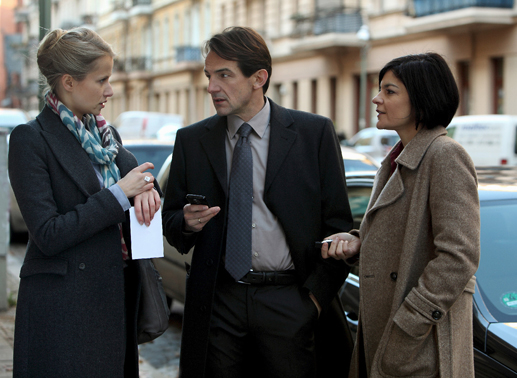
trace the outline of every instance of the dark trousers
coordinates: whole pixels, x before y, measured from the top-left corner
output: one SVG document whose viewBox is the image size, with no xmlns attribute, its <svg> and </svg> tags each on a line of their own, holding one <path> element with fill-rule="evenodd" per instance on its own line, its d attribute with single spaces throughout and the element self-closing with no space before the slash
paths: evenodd
<svg viewBox="0 0 517 378">
<path fill-rule="evenodd" d="M 307 291 L 296 285 L 250 285 L 237 283 L 222 279 L 217 286 L 212 314 L 207 363 L 205 376 L 211 378 L 273 377 L 290 378 L 314 378 L 316 374 L 316 365 L 314 332 L 317 324 L 318 312 Z"/>
</svg>

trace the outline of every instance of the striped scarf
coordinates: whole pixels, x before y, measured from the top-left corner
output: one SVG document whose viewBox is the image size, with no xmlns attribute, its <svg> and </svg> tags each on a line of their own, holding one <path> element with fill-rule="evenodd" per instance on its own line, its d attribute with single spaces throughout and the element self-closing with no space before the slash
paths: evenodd
<svg viewBox="0 0 517 378">
<path fill-rule="evenodd" d="M 57 114 L 68 129 L 76 138 L 93 163 L 99 164 L 104 188 L 108 188 L 120 180 L 121 176 L 120 172 L 115 160 L 118 153 L 118 146 L 113 137 L 110 127 L 101 115 L 85 114 L 84 121 L 89 125 L 89 130 L 86 128 L 84 123 L 69 109 L 60 101 L 54 93 L 47 91 L 45 98 L 46 105 Z M 123 238 L 121 225 L 119 223 L 119 228 L 121 232 L 122 249 L 124 261 L 128 258 L 127 247 Z"/>
</svg>

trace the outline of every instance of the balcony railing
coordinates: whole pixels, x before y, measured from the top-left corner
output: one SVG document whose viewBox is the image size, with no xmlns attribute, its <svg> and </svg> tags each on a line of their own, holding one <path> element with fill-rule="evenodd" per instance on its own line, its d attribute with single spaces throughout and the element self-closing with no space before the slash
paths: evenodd
<svg viewBox="0 0 517 378">
<path fill-rule="evenodd" d="M 176 60 L 179 64 L 179 62 L 190 61 L 201 61 L 201 51 L 199 47 L 191 46 L 181 46 L 176 48 Z"/>
<path fill-rule="evenodd" d="M 505 8 L 514 8 L 514 0 L 413 0 L 415 17 L 419 17 L 461 9 L 471 7 Z"/>
<path fill-rule="evenodd" d="M 126 71 L 130 72 L 133 71 L 142 71 L 151 70 L 152 68 L 152 63 L 150 58 L 146 57 L 132 57 L 126 61 Z"/>
<path fill-rule="evenodd" d="M 363 23 L 361 14 L 359 9 L 353 9 L 341 7 L 330 9 L 317 9 L 314 14 L 295 14 L 290 17 L 295 23 L 293 31 L 293 36 L 297 37 L 311 35 L 320 35 L 328 33 L 356 33 Z"/>
<path fill-rule="evenodd" d="M 115 72 L 125 72 L 125 61 L 121 59 L 116 58 L 114 59 L 113 70 Z"/>
<path fill-rule="evenodd" d="M 152 68 L 152 63 L 151 58 L 145 57 L 130 57 L 132 58 L 120 59 L 114 59 L 113 72 L 126 72 L 128 73 L 136 71 L 150 71 Z"/>
<path fill-rule="evenodd" d="M 358 12 L 353 13 L 339 13 L 327 15 L 319 17 L 314 20 L 314 24 L 313 31 L 314 35 L 319 35 L 327 33 L 356 33 L 362 25 L 362 15 Z"/>
</svg>

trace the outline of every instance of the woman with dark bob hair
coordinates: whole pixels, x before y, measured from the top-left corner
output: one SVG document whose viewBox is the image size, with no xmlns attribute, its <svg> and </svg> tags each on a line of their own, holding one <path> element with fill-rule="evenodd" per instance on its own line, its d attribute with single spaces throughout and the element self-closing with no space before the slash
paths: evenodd
<svg viewBox="0 0 517 378">
<path fill-rule="evenodd" d="M 453 117 L 459 102 L 458 90 L 452 74 L 445 60 L 435 52 L 400 57 L 389 62 L 379 73 L 379 92 L 373 100 L 378 114 L 377 128 L 397 131 L 401 139 L 382 163 L 375 180 L 369 205 L 359 230 L 331 235 L 332 245 L 322 247 L 323 258 L 343 259 L 350 264 L 359 263 L 360 290 L 359 324 L 349 377 L 474 377 L 472 337 L 472 297 L 480 253 L 479 237 L 480 225 L 476 172 L 469 156 L 463 148 L 447 135 L 446 127 Z"/>
</svg>

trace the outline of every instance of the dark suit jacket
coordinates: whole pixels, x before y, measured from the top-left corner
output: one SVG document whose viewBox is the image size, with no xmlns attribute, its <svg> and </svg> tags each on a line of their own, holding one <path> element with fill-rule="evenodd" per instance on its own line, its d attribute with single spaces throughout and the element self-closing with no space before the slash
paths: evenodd
<svg viewBox="0 0 517 378">
<path fill-rule="evenodd" d="M 9 163 L 10 180 L 21 211 L 29 231 L 29 240 L 25 260 L 21 270 L 16 319 L 14 354 L 14 377 L 123 377 L 125 335 L 124 324 L 124 279 L 119 222 L 128 227 L 129 220 L 116 199 L 108 189 L 101 188 L 89 158 L 76 139 L 55 113 L 46 107 L 35 120 L 16 127 L 10 136 Z M 122 176 L 137 165 L 136 158 L 121 145 L 116 161 Z M 133 373 L 125 377 L 138 377 L 138 357 L 135 336 L 131 332 L 128 336 L 129 357 Z M 134 309 L 126 314 L 126 321 L 134 325 L 136 315 Z M 130 236 L 125 226 L 124 239 L 130 244 Z M 128 302 L 126 306 L 131 310 L 133 304 Z M 131 298 L 138 297 L 136 290 Z"/>
<path fill-rule="evenodd" d="M 338 140 L 330 120 L 313 114 L 286 109 L 271 102 L 271 132 L 264 195 L 265 202 L 284 229 L 300 285 L 311 291 L 325 310 L 348 275 L 348 268 L 342 261 L 322 260 L 319 250 L 314 248 L 314 242 L 336 232 L 349 230 L 352 226 L 352 218 L 349 207 L 342 159 Z M 217 275 L 224 249 L 227 208 L 227 171 L 225 148 L 226 128 L 226 118 L 217 115 L 178 131 L 163 209 L 164 236 L 181 253 L 187 253 L 195 243 L 191 269 L 189 268 L 184 316 L 180 370 L 184 377 L 202 377 L 205 363 L 212 303 Z M 185 197 L 187 193 L 204 194 L 212 206 L 220 206 L 222 211 L 192 238 L 185 238 L 183 231 L 183 208 L 186 203 Z"/>
</svg>

